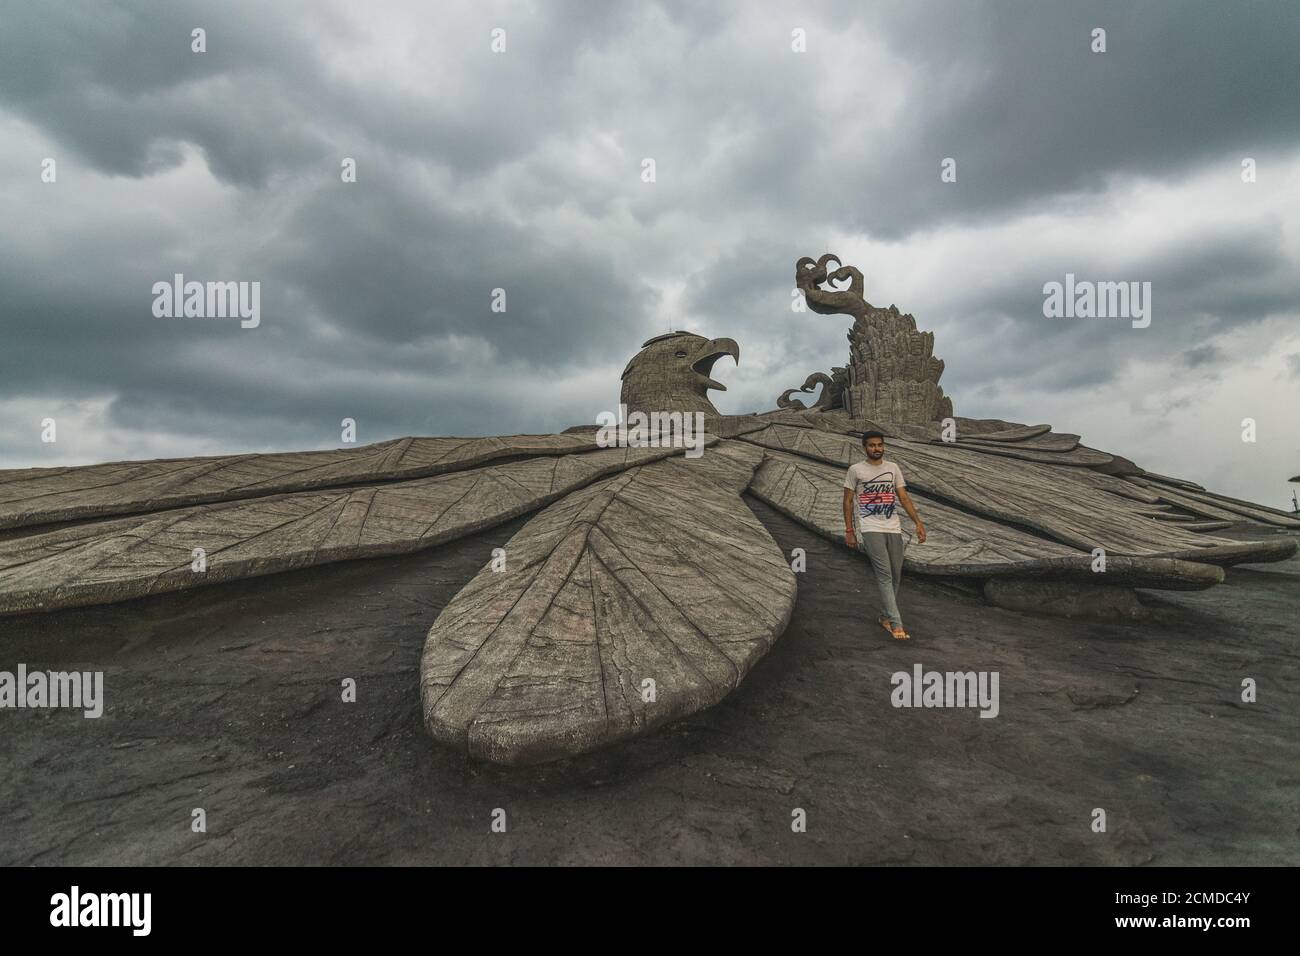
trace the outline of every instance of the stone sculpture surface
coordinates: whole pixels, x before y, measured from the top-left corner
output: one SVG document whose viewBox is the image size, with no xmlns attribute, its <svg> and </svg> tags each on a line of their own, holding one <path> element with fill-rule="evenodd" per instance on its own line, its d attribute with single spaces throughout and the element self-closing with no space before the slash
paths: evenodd
<svg viewBox="0 0 1300 956">
<path fill-rule="evenodd" d="M 709 389 L 724 390 L 726 386 L 710 377 L 714 364 L 725 354 L 739 362 L 739 345 L 731 338 L 709 339 L 683 330 L 657 336 L 645 342 L 641 350 L 630 360 L 621 377 L 620 403 L 630 413 L 637 412 L 648 415 L 658 412 L 702 413 L 709 416 L 718 416 L 718 411 L 706 394 Z"/>
<path fill-rule="evenodd" d="M 742 496 L 753 495 L 827 539 L 842 542 L 842 474 L 861 457 L 861 432 L 882 430 L 931 526 L 927 546 L 907 551 L 908 572 L 977 585 L 988 601 L 1006 608 L 1128 614 L 1138 605 L 1133 588 L 1192 590 L 1216 586 L 1235 563 L 1285 560 L 1296 552 L 1296 516 L 1155 473 L 1044 425 L 956 417 L 938 382 L 944 367 L 911 316 L 865 303 L 860 272 L 829 255 L 798 262 L 797 279 L 813 312 L 854 316 L 849 363 L 783 394 L 777 409 L 758 415 L 721 415 L 708 396 L 717 359 L 740 354 L 736 341 L 677 331 L 648 340 L 622 373 L 621 400 L 630 414 L 700 413 L 709 423 L 699 458 L 674 447 L 604 447 L 588 427 L 560 434 L 472 438 L 404 438 L 356 449 L 0 471 L 0 617 L 103 604 L 334 562 L 432 548 L 527 514 L 535 514 L 430 623 L 419 675 L 425 725 L 434 738 L 480 759 L 508 763 L 541 762 L 597 748 L 713 705 L 735 689 L 784 631 L 795 608 L 796 574 Z M 1247 540 L 1214 535 L 1230 527 L 1255 531 Z M 813 408 L 790 396 L 822 390 Z M 1106 553 L 1105 573 L 1097 574 L 1097 549 Z M 951 417 L 955 436 L 939 426 Z"/>
<path fill-rule="evenodd" d="M 834 370 L 832 376 L 817 372 L 805 382 L 804 392 L 816 376 L 829 380 L 818 408 L 827 411 L 842 407 L 851 417 L 922 425 L 953 416 L 952 404 L 938 384 L 945 364 L 933 356 L 934 334 L 918 331 L 913 315 L 900 313 L 893 304 L 887 309 L 872 306 L 865 298 L 863 274 L 855 267 L 842 264 L 837 256 L 829 253 L 818 260 L 804 257 L 796 264 L 795 281 L 810 310 L 822 315 L 847 314 L 855 319 L 848 335 L 850 346 L 848 367 Z M 780 407 L 787 407 L 792 389 L 781 395 Z M 836 285 L 847 281 L 847 288 Z"/>
</svg>

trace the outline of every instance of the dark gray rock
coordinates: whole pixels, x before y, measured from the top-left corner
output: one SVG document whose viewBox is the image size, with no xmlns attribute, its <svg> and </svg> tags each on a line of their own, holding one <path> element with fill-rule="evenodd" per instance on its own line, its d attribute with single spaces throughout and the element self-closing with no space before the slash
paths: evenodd
<svg viewBox="0 0 1300 956">
<path fill-rule="evenodd" d="M 1013 611 L 1047 614 L 1061 617 L 1116 621 L 1144 619 L 1149 614 L 1132 588 L 1081 583 L 1071 581 L 1006 578 L 991 578 L 984 583 L 984 594 L 989 603 Z"/>
</svg>

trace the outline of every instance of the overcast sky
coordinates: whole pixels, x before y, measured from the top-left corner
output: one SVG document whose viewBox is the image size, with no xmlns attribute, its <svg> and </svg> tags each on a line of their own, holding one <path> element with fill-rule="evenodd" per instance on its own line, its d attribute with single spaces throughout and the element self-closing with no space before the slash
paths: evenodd
<svg viewBox="0 0 1300 956">
<path fill-rule="evenodd" d="M 427 2 L 0 2 L 0 467 L 339 446 L 341 418 L 355 418 L 361 443 L 411 434 L 498 434 L 560 430 L 617 407 L 619 372 L 643 340 L 672 326 L 740 341 L 741 365 L 719 362 L 722 412 L 763 411 L 810 373 L 846 363 L 848 318 L 791 313 L 794 261 L 832 251 L 864 271 L 868 300 L 912 312 L 935 339 L 957 415 L 1048 423 L 1148 467 L 1282 508 L 1300 471 L 1300 17 L 1293 2 L 947 3 Z M 188 279 L 261 282 L 261 324 L 154 317 L 152 285 L 180 272 Z M 1152 282 L 1152 323 L 1043 317 L 1043 283 L 1079 279 Z M 41 443 L 43 418 L 56 419 L 57 442 Z M 940 182 L 941 161 L 956 160 L 957 182 Z M 507 312 L 491 311 L 493 288 L 506 289 Z M 341 181 L 343 158 L 356 159 L 356 183 Z M 1242 442 L 1242 419 L 1255 419 L 1258 441 Z M 1091 52 L 1095 27 L 1106 29 L 1106 53 Z M 1242 159 L 1256 161 L 1257 182 L 1242 182 Z M 192 52 L 193 29 L 205 29 L 207 52 Z M 643 159 L 655 159 L 656 182 L 642 181 Z M 505 52 L 491 50 L 493 28 L 505 30 Z M 45 159 L 55 159 L 56 182 L 41 180 Z M 793 30 L 805 30 L 806 52 L 792 50 Z"/>
</svg>

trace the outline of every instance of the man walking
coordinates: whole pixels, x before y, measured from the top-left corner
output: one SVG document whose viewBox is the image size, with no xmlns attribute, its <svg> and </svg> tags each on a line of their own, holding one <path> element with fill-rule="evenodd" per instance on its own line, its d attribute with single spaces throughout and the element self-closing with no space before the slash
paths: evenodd
<svg viewBox="0 0 1300 956">
<path fill-rule="evenodd" d="M 896 507 L 900 502 L 915 525 L 918 545 L 926 541 L 926 530 L 906 490 L 906 482 L 898 464 L 884 459 L 884 435 L 876 430 L 864 433 L 862 441 L 867 460 L 850 466 L 845 476 L 843 502 L 846 544 L 866 554 L 872 564 L 879 589 L 883 614 L 878 620 L 880 625 L 897 640 L 909 639 L 898 609 L 896 595 L 901 583 L 903 560 L 902 530 Z"/>
</svg>

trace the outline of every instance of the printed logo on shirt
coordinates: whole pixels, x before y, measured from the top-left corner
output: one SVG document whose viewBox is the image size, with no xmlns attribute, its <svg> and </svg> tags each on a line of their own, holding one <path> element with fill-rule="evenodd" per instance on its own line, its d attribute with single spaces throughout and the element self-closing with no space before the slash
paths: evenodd
<svg viewBox="0 0 1300 956">
<path fill-rule="evenodd" d="M 866 482 L 859 485 L 858 501 L 860 518 L 876 517 L 889 520 L 894 514 L 896 503 L 894 483 L 891 477 L 889 480 Z"/>
</svg>

